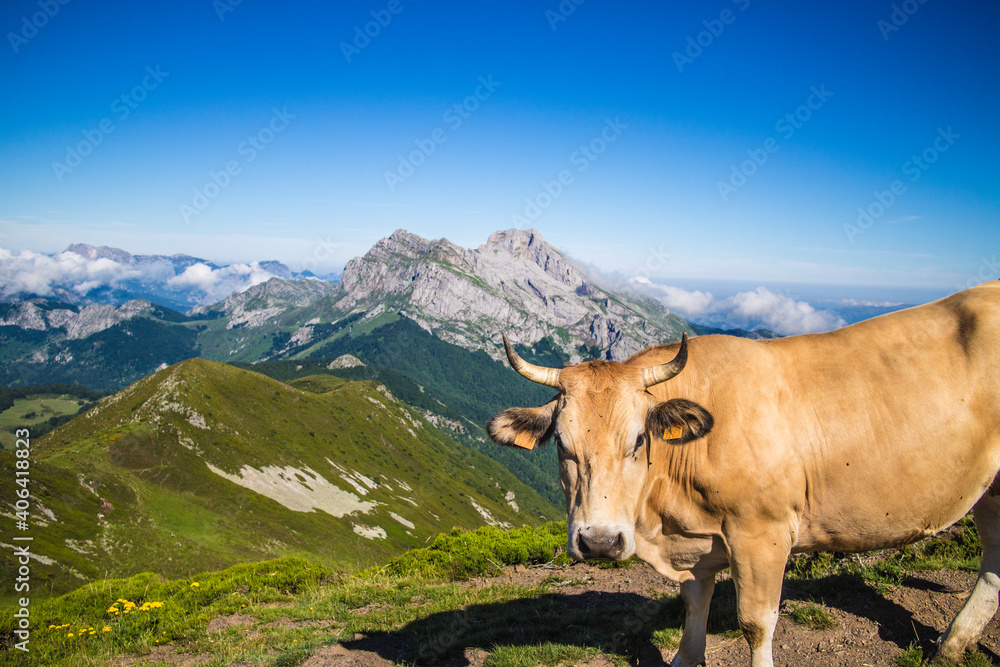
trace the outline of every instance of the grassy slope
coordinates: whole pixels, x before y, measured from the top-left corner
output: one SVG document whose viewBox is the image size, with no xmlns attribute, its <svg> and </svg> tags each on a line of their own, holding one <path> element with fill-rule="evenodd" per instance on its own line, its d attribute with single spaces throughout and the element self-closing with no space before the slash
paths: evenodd
<svg viewBox="0 0 1000 667">
<path fill-rule="evenodd" d="M 228 365 L 193 359 L 154 374 L 123 391 L 35 444 L 32 471 L 34 551 L 56 564 L 33 563 L 32 576 L 40 590 L 65 591 L 76 580 L 128 575 L 154 566 L 167 576 L 182 576 L 206 569 L 277 556 L 297 556 L 350 566 L 375 563 L 455 526 L 472 527 L 485 523 L 470 501 L 475 500 L 497 520 L 516 525 L 537 523 L 542 517 L 555 518 L 556 511 L 494 462 L 451 441 L 365 382 L 316 387 L 329 392 L 316 395 Z M 372 512 L 336 518 L 322 511 L 299 512 L 218 476 L 205 462 L 234 475 L 245 465 L 259 470 L 268 466 L 310 469 L 344 490 L 354 492 L 326 460 L 380 483 L 362 499 L 381 503 Z M 355 534 L 355 525 L 383 528 L 386 539 L 368 539 Z M 15 563 L 8 555 L 0 563 L 0 573 L 7 581 Z M 0 497 L 13 498 L 12 480 L 1 479 Z M 513 490 L 521 512 L 515 512 L 504 499 Z M 12 455 L 2 453 L 4 468 L 13 468 Z M 412 529 L 390 515 L 390 511 L 414 525 Z M 195 426 L 201 418 L 207 428 Z"/>
<path fill-rule="evenodd" d="M 371 378 L 383 383 L 399 398 L 411 405 L 463 423 L 470 431 L 466 436 L 458 436 L 463 444 L 501 463 L 552 504 L 561 505 L 564 497 L 559 483 L 556 455 L 549 447 L 530 452 L 492 445 L 482 430 L 490 416 L 501 410 L 515 405 L 533 406 L 542 404 L 551 398 L 553 391 L 521 378 L 504 363 L 492 359 L 483 352 L 472 352 L 440 340 L 407 319 L 400 319 L 359 337 L 341 336 L 315 348 L 311 358 L 266 362 L 244 367 L 253 369 L 283 381 L 306 375 L 325 373 L 353 379 Z M 330 370 L 326 368 L 330 360 L 344 354 L 352 354 L 362 359 L 368 367 Z M 567 359 L 551 351 L 542 358 L 522 349 L 529 361 L 559 366 Z"/>
<path fill-rule="evenodd" d="M 571 664 L 602 653 L 616 664 L 635 664 L 642 646 L 677 648 L 684 611 L 679 597 L 651 591 L 646 600 L 629 595 L 589 595 L 585 604 L 559 592 L 569 582 L 558 570 L 535 586 L 510 585 L 506 578 L 471 586 L 456 582 L 489 574 L 511 564 L 564 563 L 565 523 L 509 531 L 484 528 L 474 532 L 439 535 L 430 546 L 413 550 L 385 564 L 350 576 L 299 560 L 269 561 L 168 582 L 146 573 L 129 579 L 104 581 L 34 607 L 32 654 L 0 657 L 0 663 L 33 667 L 72 667 L 107 664 L 122 653 L 146 653 L 168 642 L 182 655 L 210 654 L 212 665 L 261 664 L 270 667 L 300 665 L 320 647 L 338 642 L 370 649 L 369 638 L 392 644 L 407 664 L 433 664 L 470 646 L 489 651 L 487 666 Z M 788 582 L 798 589 L 797 600 L 786 613 L 796 622 L 815 630 L 835 624 L 824 603 L 899 586 L 899 579 L 886 580 L 887 572 L 939 567 L 946 562 L 965 568 L 978 567 L 979 538 L 966 520 L 949 539 L 931 539 L 916 547 L 839 560 L 829 555 L 793 559 L 789 566 Z M 709 620 L 709 632 L 738 637 L 732 582 L 718 585 Z M 215 617 L 239 613 L 249 623 L 215 635 L 207 632 L 208 622 Z M 9 649 L 14 641 L 11 611 L 0 614 L 0 648 Z M 906 652 L 907 664 L 922 665 L 923 654 L 919 648 Z M 126 606 L 119 598 L 137 605 L 131 615 L 112 612 Z M 982 655 L 972 654 L 966 664 L 991 665 Z"/>
</svg>

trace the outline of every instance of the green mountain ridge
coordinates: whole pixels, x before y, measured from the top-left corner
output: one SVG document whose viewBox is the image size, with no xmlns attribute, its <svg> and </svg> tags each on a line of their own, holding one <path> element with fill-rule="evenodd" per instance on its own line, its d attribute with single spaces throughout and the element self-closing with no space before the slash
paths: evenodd
<svg viewBox="0 0 1000 667">
<path fill-rule="evenodd" d="M 288 384 L 224 364 L 195 359 L 166 368 L 126 388 L 32 445 L 31 494 L 32 578 L 36 588 L 58 593 L 101 576 L 127 576 L 153 567 L 171 577 L 265 558 L 297 556 L 347 568 L 374 564 L 454 527 L 537 525 L 562 514 L 496 462 L 450 439 L 378 383 L 347 381 L 329 376 L 305 377 Z M 8 549 L 0 565 L 5 578 L 17 569 Z M 5 498 L 15 498 L 13 479 L 3 479 L 0 489 Z M 1 452 L 5 467 L 14 468 L 13 452 Z"/>
</svg>

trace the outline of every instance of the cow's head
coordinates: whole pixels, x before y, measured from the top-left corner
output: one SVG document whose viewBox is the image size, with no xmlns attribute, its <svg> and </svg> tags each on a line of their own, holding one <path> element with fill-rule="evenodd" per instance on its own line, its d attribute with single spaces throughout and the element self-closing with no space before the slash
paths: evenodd
<svg viewBox="0 0 1000 667">
<path fill-rule="evenodd" d="M 488 434 L 498 444 L 531 448 L 554 437 L 558 448 L 561 480 L 566 500 L 569 526 L 568 550 L 575 559 L 627 559 L 635 553 L 635 527 L 638 502 L 646 477 L 651 447 L 664 441 L 682 443 L 705 435 L 712 427 L 712 416 L 697 404 L 680 398 L 660 402 L 647 390 L 680 374 L 687 361 L 687 340 L 685 335 L 672 362 L 646 368 L 628 363 L 593 361 L 557 369 L 535 366 L 518 357 L 504 334 L 506 352 L 512 368 L 527 379 L 560 390 L 552 400 L 538 408 L 511 408 L 494 416 L 487 425 Z"/>
</svg>

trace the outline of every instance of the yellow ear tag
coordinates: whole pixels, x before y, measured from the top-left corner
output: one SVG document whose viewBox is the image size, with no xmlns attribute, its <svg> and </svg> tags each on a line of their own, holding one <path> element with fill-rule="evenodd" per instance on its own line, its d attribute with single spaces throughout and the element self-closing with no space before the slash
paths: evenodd
<svg viewBox="0 0 1000 667">
<path fill-rule="evenodd" d="M 672 425 L 672 426 L 664 430 L 663 437 L 664 440 L 669 440 L 680 439 L 683 434 L 683 427 L 678 425 Z"/>
<path fill-rule="evenodd" d="M 516 437 L 514 441 L 514 445 L 528 450 L 534 449 L 537 442 L 537 438 L 533 437 L 529 432 L 520 432 Z"/>
</svg>

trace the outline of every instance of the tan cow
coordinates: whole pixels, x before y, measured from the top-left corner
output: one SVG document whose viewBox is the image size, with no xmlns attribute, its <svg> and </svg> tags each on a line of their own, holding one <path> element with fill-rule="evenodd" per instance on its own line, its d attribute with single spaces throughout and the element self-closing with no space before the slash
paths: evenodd
<svg viewBox="0 0 1000 667">
<path fill-rule="evenodd" d="M 940 654 L 959 660 L 997 610 L 1000 580 L 1000 497 L 987 493 L 1000 467 L 1000 282 L 991 282 L 932 303 L 867 320 L 832 332 L 761 341 L 714 335 L 648 349 L 622 363 L 594 361 L 554 370 L 524 363 L 504 340 L 511 365 L 524 377 L 560 390 L 548 404 L 535 408 L 512 408 L 492 417 L 487 429 L 497 444 L 527 446 L 555 437 L 569 521 L 568 552 L 575 558 L 625 559 L 637 555 L 667 577 L 679 581 L 687 612 L 681 644 L 673 666 L 704 664 L 707 618 L 716 572 L 730 565 L 736 587 L 739 624 L 752 652 L 752 667 L 772 666 L 771 641 L 778 615 L 784 568 L 789 554 L 824 550 L 857 551 L 900 546 L 937 533 L 972 510 L 983 542 L 983 565 L 973 593 L 942 639 Z"/>
</svg>

